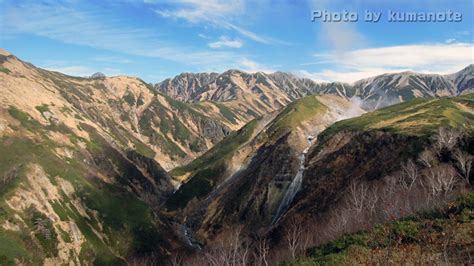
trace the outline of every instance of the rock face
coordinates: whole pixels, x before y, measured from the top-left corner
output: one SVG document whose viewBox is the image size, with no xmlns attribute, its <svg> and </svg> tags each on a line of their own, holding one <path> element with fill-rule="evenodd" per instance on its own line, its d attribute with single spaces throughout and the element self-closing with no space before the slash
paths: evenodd
<svg viewBox="0 0 474 266">
<path fill-rule="evenodd" d="M 100 72 L 97 72 L 93 74 L 93 76 L 92 74 L 90 78 L 95 79 L 105 79 L 106 77 L 106 75 Z"/>
<path fill-rule="evenodd" d="M 455 84 L 460 94 L 465 94 L 472 93 L 474 88 L 474 64 L 471 64 L 462 70 L 456 73 L 447 76 L 449 80 Z"/>
<path fill-rule="evenodd" d="M 354 95 L 360 97 L 363 101 L 366 109 L 376 109 L 397 103 L 417 98 L 427 98 L 447 96 L 455 96 L 472 92 L 474 88 L 474 69 L 472 64 L 464 69 L 456 73 L 449 75 L 432 75 L 407 72 L 392 74 L 386 74 L 367 79 L 361 80 L 356 82 L 353 87 Z"/>
<path fill-rule="evenodd" d="M 159 90 L 164 93 L 165 92 L 170 96 L 176 99 L 184 101 L 188 101 L 197 97 L 198 92 L 200 88 L 206 85 L 215 81 L 218 75 L 217 73 L 200 73 L 196 74 L 190 73 L 182 73 L 174 78 L 165 80 L 155 87 Z"/>
<path fill-rule="evenodd" d="M 361 99 L 366 110 L 372 110 L 397 103 L 420 97 L 431 97 L 454 96 L 472 92 L 474 88 L 474 73 L 473 64 L 458 72 L 450 75 L 432 75 L 409 72 L 386 74 L 365 79 L 349 84 L 337 82 L 329 83 L 318 83 L 308 79 L 297 77 L 289 73 L 277 72 L 272 74 L 260 73 L 251 74 L 236 70 L 230 70 L 221 74 L 211 73 L 200 73 L 196 74 L 186 73 L 164 81 L 155 85 L 158 90 L 177 99 L 184 101 L 212 101 L 223 102 L 229 107 L 236 110 L 246 105 L 253 112 L 260 115 L 266 112 L 278 110 L 290 102 L 310 94 L 333 94 L 348 98 L 357 97 Z"/>
<path fill-rule="evenodd" d="M 237 70 L 229 70 L 221 74 L 213 73 L 199 73 L 197 74 L 185 73 L 164 81 L 154 86 L 158 91 L 180 100 L 190 102 L 201 102 L 205 101 L 220 102 L 230 109 L 249 119 L 254 118 L 267 113 L 279 110 L 291 102 L 306 95 L 313 94 L 318 90 L 329 89 L 330 85 L 322 85 L 308 79 L 301 79 L 287 73 L 279 72 L 272 74 L 268 74 L 259 72 L 254 74 L 247 73 Z"/>
</svg>

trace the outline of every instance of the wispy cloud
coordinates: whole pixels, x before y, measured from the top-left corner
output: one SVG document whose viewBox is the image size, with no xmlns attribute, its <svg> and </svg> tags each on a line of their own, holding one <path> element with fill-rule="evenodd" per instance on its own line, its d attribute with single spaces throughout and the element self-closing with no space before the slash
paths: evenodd
<svg viewBox="0 0 474 266">
<path fill-rule="evenodd" d="M 27 5 L 16 5 L 8 6 L 4 13 L 3 25 L 2 30 L 7 34 L 27 33 L 60 41 L 67 43 L 86 46 L 139 56 L 154 57 L 190 65 L 198 65 L 221 64 L 225 62 L 237 62 L 239 56 L 233 53 L 220 51 L 201 50 L 191 47 L 181 45 L 168 40 L 161 39 L 152 29 L 142 28 L 132 28 L 125 25 L 119 20 L 100 10 L 77 10 L 66 4 L 57 4 L 53 8 L 46 4 L 29 4 Z"/>
<path fill-rule="evenodd" d="M 452 43 L 448 44 L 421 44 L 394 46 L 353 50 L 340 54 L 336 52 L 322 53 L 314 54 L 317 62 L 324 61 L 330 67 L 317 72 L 299 71 L 304 75 L 312 78 L 316 80 L 327 81 L 334 81 L 353 82 L 360 79 L 384 73 L 407 71 L 414 71 L 428 73 L 434 73 L 445 74 L 455 72 L 472 63 L 474 48 L 473 44 L 463 43 Z"/>
<path fill-rule="evenodd" d="M 208 43 L 208 46 L 211 48 L 217 49 L 218 48 L 238 48 L 242 47 L 243 43 L 241 40 L 237 39 L 230 39 L 229 37 L 225 36 L 221 36 L 218 41 Z"/>
<path fill-rule="evenodd" d="M 211 22 L 219 21 L 226 17 L 243 13 L 245 6 L 244 1 L 240 0 L 233 1 L 209 0 L 205 1 L 199 0 L 175 0 L 173 1 L 166 1 L 174 6 L 171 10 L 170 8 L 164 9 L 155 9 L 156 13 L 164 17 L 170 17 L 184 19 L 190 22 L 196 23 L 204 21 Z"/>
<path fill-rule="evenodd" d="M 212 26 L 232 30 L 256 42 L 266 44 L 281 44 L 285 45 L 289 43 L 277 39 L 261 35 L 244 28 L 231 21 L 236 18 L 245 14 L 246 5 L 244 0 L 229 1 L 215 0 L 209 0 L 205 1 L 199 0 L 176 0 L 174 1 L 169 1 L 173 6 L 173 8 L 163 8 L 165 9 L 156 8 L 154 11 L 159 15 L 166 18 L 181 19 L 185 20 L 191 23 L 202 23 L 211 24 Z"/>
</svg>

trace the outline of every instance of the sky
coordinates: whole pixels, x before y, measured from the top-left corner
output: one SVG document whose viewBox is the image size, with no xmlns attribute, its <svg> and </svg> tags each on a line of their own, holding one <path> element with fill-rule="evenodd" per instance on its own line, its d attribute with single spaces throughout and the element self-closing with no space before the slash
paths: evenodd
<svg viewBox="0 0 474 266">
<path fill-rule="evenodd" d="M 345 0 L 314 0 L 310 1 L 286 0 L 236 0 L 232 1 L 214 0 L 62 0 L 0 0 L 0 46 L 21 59 L 43 68 L 78 76 L 88 76 L 96 72 L 102 72 L 109 76 L 126 75 L 139 77 L 146 81 L 155 83 L 184 72 L 222 72 L 232 68 L 250 72 L 264 72 L 285 71 L 319 81 L 336 81 L 351 82 L 383 73 L 409 71 L 446 74 L 458 71 L 474 62 L 473 29 L 474 0 Z M 399 13 L 410 12 L 433 12 L 445 14 L 449 11 L 461 12 L 462 21 L 428 22 L 389 22 L 390 11 Z M 330 22 L 317 18 L 312 22 L 313 11 L 320 11 L 326 14 L 340 14 L 347 11 L 358 14 L 358 22 Z M 365 11 L 382 13 L 379 22 L 365 21 Z"/>
</svg>

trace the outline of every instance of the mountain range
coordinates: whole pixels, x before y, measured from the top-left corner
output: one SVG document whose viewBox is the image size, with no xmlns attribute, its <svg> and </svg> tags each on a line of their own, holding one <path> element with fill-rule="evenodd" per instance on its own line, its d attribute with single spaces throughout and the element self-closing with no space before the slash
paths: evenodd
<svg viewBox="0 0 474 266">
<path fill-rule="evenodd" d="M 133 77 L 96 74 L 88 78 L 71 76 L 35 67 L 4 50 L 0 52 L 0 264 L 204 265 L 273 265 L 286 261 L 296 264 L 298 259 L 333 264 L 354 250 L 362 250 L 354 264 L 381 263 L 387 259 L 401 263 L 408 250 L 420 250 L 420 261 L 427 264 L 439 262 L 439 254 L 454 263 L 465 263 L 474 241 L 465 231 L 472 222 L 472 159 L 474 129 L 473 64 L 452 75 L 428 75 L 408 72 L 382 75 L 351 84 L 337 83 L 320 83 L 286 73 L 246 73 L 237 69 L 219 73 L 182 74 L 154 85 Z M 439 211 L 433 217 L 421 214 L 427 211 Z M 445 249 L 448 240 L 456 252 Z M 437 223 L 430 227 L 420 222 Z M 463 201 L 453 201 L 463 195 Z"/>
<path fill-rule="evenodd" d="M 184 73 L 156 84 L 155 88 L 159 91 L 181 101 L 192 102 L 212 101 L 217 102 L 226 102 L 228 106 L 234 110 L 238 110 L 244 106 L 251 110 L 247 113 L 261 115 L 267 112 L 277 110 L 291 102 L 304 96 L 314 94 L 333 94 L 348 98 L 357 97 L 361 99 L 363 109 L 371 110 L 420 97 L 431 97 L 456 96 L 473 92 L 474 80 L 474 65 L 470 65 L 458 72 L 448 75 L 426 74 L 407 72 L 381 75 L 357 81 L 353 84 L 337 82 L 327 83 L 316 82 L 310 79 L 298 77 L 292 74 L 283 72 L 277 72 L 270 74 L 260 72 L 254 73 L 247 73 L 237 70 L 229 70 L 220 74 L 214 73 Z"/>
</svg>

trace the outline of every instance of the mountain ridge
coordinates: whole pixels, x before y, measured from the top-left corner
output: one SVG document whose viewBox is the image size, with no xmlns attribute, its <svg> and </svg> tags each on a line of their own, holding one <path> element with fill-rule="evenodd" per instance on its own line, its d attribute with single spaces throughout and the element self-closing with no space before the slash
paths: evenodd
<svg viewBox="0 0 474 266">
<path fill-rule="evenodd" d="M 181 74 L 158 83 L 154 86 L 157 90 L 183 101 L 192 102 L 206 101 L 208 100 L 222 102 L 240 101 L 246 104 L 254 111 L 261 114 L 261 108 L 253 106 L 253 101 L 257 101 L 261 105 L 269 104 L 264 100 L 273 96 L 284 102 L 297 99 L 310 94 L 335 94 L 346 98 L 359 97 L 363 101 L 365 109 L 371 110 L 419 97 L 430 97 L 455 96 L 472 92 L 474 88 L 474 65 L 472 64 L 457 72 L 445 75 L 437 74 L 426 74 L 408 71 L 397 73 L 387 73 L 359 80 L 351 84 L 342 82 L 318 82 L 286 72 L 279 71 L 272 73 L 257 72 L 253 73 L 232 69 L 219 73 L 188 73 L 184 76 Z M 200 82 L 195 82 L 190 86 L 186 86 L 189 82 L 185 79 L 191 77 L 193 81 L 195 76 L 200 77 Z M 273 110 L 279 109 L 279 103 L 273 103 L 268 107 Z M 219 79 L 228 81 L 228 83 L 219 84 Z M 264 90 L 269 88 L 274 94 Z M 259 82 L 265 88 L 258 86 Z M 207 79 L 201 78 L 207 75 Z M 251 95 L 251 100 L 247 98 Z M 238 76 L 241 80 L 237 81 Z"/>
</svg>

